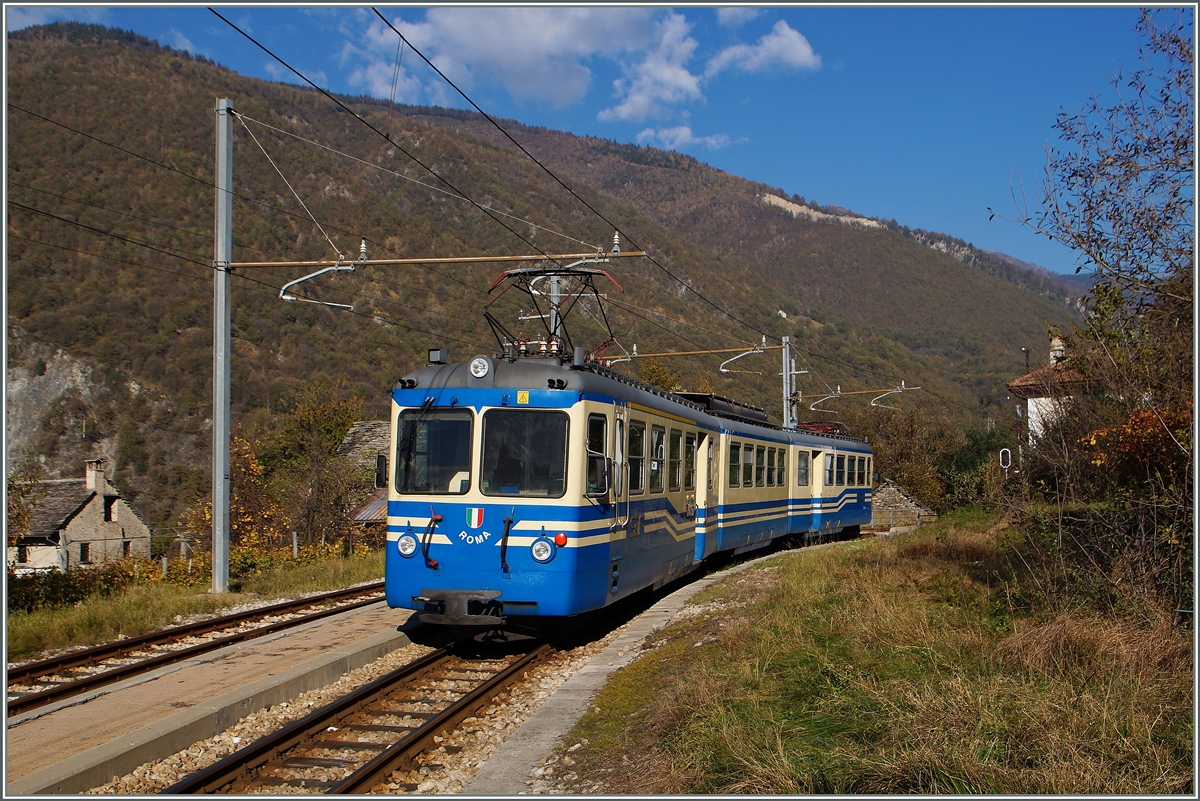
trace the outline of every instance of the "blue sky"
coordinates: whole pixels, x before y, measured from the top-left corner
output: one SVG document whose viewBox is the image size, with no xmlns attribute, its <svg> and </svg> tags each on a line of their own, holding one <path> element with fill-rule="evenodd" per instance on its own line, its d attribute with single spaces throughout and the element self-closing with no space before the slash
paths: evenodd
<svg viewBox="0 0 1200 801">
<path fill-rule="evenodd" d="M 1061 272 L 1074 272 L 1075 254 L 1001 217 L 990 221 L 986 206 L 1013 217 L 1013 191 L 1035 199 L 1057 113 L 1079 109 L 1092 93 L 1112 97 L 1109 75 L 1137 66 L 1136 6 L 1083 7 L 671 7 L 384 7 L 378 9 L 489 114 L 589 135 L 680 150 L 713 166 L 825 204 L 953 236 Z M 218 10 L 318 84 L 335 92 L 392 97 L 398 39 L 367 6 L 266 7 L 217 6 Z M 127 29 L 214 60 L 243 74 L 296 83 L 297 79 L 202 6 L 60 7 L 5 5 L 7 30 L 60 19 L 90 21 Z M 399 102 L 467 107 L 465 102 L 406 48 L 394 89 Z"/>
</svg>

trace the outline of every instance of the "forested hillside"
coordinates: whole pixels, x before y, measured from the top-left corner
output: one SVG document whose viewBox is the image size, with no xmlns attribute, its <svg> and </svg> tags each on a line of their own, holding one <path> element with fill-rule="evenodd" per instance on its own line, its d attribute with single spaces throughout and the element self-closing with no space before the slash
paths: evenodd
<svg viewBox="0 0 1200 801">
<path fill-rule="evenodd" d="M 476 114 L 348 99 L 360 121 L 315 91 L 252 79 L 123 31 L 60 23 L 8 35 L 8 321 L 10 386 L 29 387 L 26 435 L 10 443 L 10 461 L 33 453 L 52 475 L 76 475 L 79 455 L 108 455 L 116 464 L 116 483 L 138 500 L 156 526 L 175 520 L 205 486 L 210 436 L 214 112 L 216 98 L 228 97 L 244 119 L 235 131 L 234 261 L 328 259 L 336 250 L 353 258 L 366 237 L 370 258 L 584 252 L 611 244 L 613 230 Z M 503 122 L 514 137 L 623 232 L 625 249 L 642 248 L 655 258 L 618 261 L 609 267 L 625 291 L 601 286 L 618 343 L 609 353 L 731 347 L 790 334 L 811 372 L 800 381 L 804 397 L 814 400 L 839 384 L 844 391 L 909 384 L 925 387 L 900 403 L 942 410 L 961 427 L 1011 415 L 1002 384 L 1025 369 L 1020 349 L 1044 350 L 1046 324 L 1065 326 L 1073 319 L 1069 295 L 1005 280 L 930 247 L 894 225 L 868 229 L 796 217 L 762 199 L 783 191 L 717 171 L 688 156 Z M 447 346 L 456 360 L 497 348 L 480 311 L 501 265 L 363 268 L 317 279 L 303 290 L 313 298 L 354 305 L 353 311 L 279 299 L 279 288 L 302 270 L 238 270 L 234 282 L 233 419 L 255 437 L 277 429 L 303 389 L 321 381 L 364 395 L 366 416 L 385 416 L 388 390 L 399 376 L 422 364 L 427 346 Z M 702 385 L 765 407 L 779 420 L 777 352 L 739 360 L 750 373 L 719 374 L 717 356 L 662 362 L 689 389 Z M 575 343 L 593 347 L 605 338 L 593 307 L 573 317 Z M 519 301 L 505 297 L 492 311 L 512 329 L 537 333 Z M 65 369 L 69 359 L 88 364 L 87 373 Z M 314 225 L 281 174 L 321 225 Z M 391 144 L 362 123 L 390 134 Z"/>
</svg>

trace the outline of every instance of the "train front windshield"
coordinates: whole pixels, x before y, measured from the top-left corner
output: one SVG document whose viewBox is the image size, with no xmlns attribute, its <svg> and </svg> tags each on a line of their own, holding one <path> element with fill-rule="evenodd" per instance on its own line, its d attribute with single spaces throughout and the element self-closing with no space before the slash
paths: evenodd
<svg viewBox="0 0 1200 801">
<path fill-rule="evenodd" d="M 396 460 L 396 490 L 403 494 L 464 494 L 470 489 L 471 447 L 473 428 L 473 415 L 467 410 L 444 410 L 426 411 L 413 409 L 402 412 L 400 416 Z"/>
<path fill-rule="evenodd" d="M 561 497 L 565 494 L 568 418 L 565 413 L 554 411 L 491 409 L 483 415 L 483 441 L 481 491 L 487 495 L 509 495 L 539 497 Z"/>
</svg>

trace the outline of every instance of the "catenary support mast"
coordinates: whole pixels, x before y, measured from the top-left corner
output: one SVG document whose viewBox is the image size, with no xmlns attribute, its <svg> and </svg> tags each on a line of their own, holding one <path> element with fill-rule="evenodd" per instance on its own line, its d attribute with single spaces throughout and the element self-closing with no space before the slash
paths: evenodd
<svg viewBox="0 0 1200 801">
<path fill-rule="evenodd" d="M 231 307 L 229 293 L 229 277 L 232 252 L 232 190 L 233 132 L 232 102 L 228 99 L 218 99 L 216 109 L 216 161 L 214 275 L 214 369 L 213 392 L 212 498 L 212 593 L 223 593 L 228 591 L 230 526 L 230 451 Z"/>
</svg>

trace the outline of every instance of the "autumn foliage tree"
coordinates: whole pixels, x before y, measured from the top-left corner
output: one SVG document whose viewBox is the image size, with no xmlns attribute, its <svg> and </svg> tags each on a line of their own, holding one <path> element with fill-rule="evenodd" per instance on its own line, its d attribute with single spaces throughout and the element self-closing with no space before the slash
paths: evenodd
<svg viewBox="0 0 1200 801">
<path fill-rule="evenodd" d="M 1190 11 L 1143 11 L 1138 24 L 1140 65 L 1134 72 L 1112 78 L 1117 100 L 1108 106 L 1095 96 L 1078 114 L 1061 114 L 1055 126 L 1063 146 L 1049 150 L 1040 208 L 1023 219 L 1027 226 L 1076 250 L 1082 269 L 1095 274 L 1086 321 L 1066 336 L 1071 368 L 1087 378 L 1088 396 L 1064 400 L 1064 411 L 1047 429 L 1031 453 L 1031 473 L 1052 508 L 1046 512 L 1030 506 L 1031 531 L 1044 533 L 1046 576 L 1084 590 L 1092 601 L 1125 607 L 1192 608 L 1193 347 L 1194 239 L 1194 49 Z"/>
<path fill-rule="evenodd" d="M 238 430 L 230 439 L 230 542 L 231 546 L 248 545 L 283 545 L 286 523 L 282 508 L 274 499 L 266 484 L 264 470 L 255 453 L 252 445 Z M 194 504 L 184 515 L 184 528 L 197 540 L 210 542 L 212 530 L 212 498 Z"/>
</svg>

